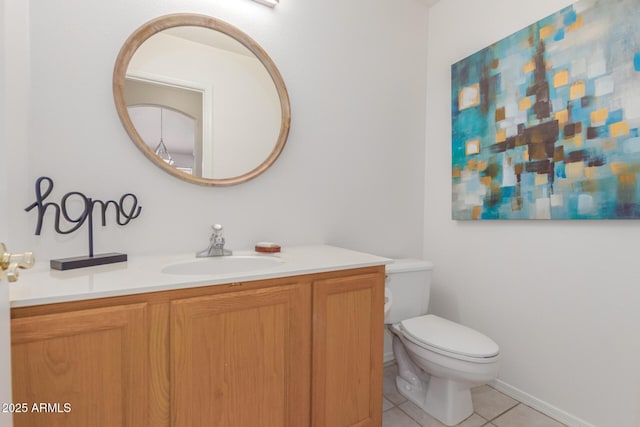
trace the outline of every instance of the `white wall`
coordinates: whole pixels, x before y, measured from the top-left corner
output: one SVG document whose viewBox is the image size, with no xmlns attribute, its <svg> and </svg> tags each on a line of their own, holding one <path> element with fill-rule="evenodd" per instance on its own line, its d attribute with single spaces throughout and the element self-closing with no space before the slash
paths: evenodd
<svg viewBox="0 0 640 427">
<path fill-rule="evenodd" d="M 640 230 L 636 221 L 510 221 L 458 222 L 451 220 L 450 65 L 455 62 L 569 4 L 568 0 L 529 2 L 502 0 L 445 0 L 430 9 L 429 23 L 424 256 L 435 263 L 431 308 L 433 312 L 471 326 L 489 335 L 499 343 L 503 357 L 498 386 L 513 392 L 525 392 L 522 396 L 573 425 L 636 427 L 640 424 L 640 331 L 640 288 L 638 284 L 638 241 Z"/>
<path fill-rule="evenodd" d="M 117 0 L 107 2 L 24 0 L 6 0 L 25 5 L 27 21 L 16 38 L 27 45 L 27 56 L 10 62 L 12 70 L 26 69 L 26 77 L 18 77 L 15 84 L 26 86 L 29 110 L 7 111 L 8 121 L 27 121 L 22 128 L 29 134 L 25 141 L 11 141 L 18 153 L 15 169 L 25 178 L 12 181 L 11 236 L 17 242 L 33 247 L 40 259 L 87 254 L 87 238 L 84 230 L 67 237 L 54 234 L 50 216 L 41 237 L 34 236 L 36 212 L 26 213 L 22 209 L 34 200 L 33 184 L 37 176 L 46 175 L 55 179 L 54 201 L 72 189 L 100 199 L 118 199 L 125 191 L 137 194 L 143 209 L 141 217 L 122 229 L 111 222 L 105 231 L 96 226 L 95 252 L 125 251 L 131 254 L 197 251 L 207 245 L 210 224 L 224 224 L 229 248 L 249 248 L 255 241 L 272 240 L 285 245 L 328 243 L 389 256 L 421 256 L 423 225 L 426 39 L 427 8 L 418 0 L 283 1 L 274 10 L 248 0 L 171 0 L 160 2 Z M 154 17 L 175 12 L 195 12 L 215 16 L 240 28 L 261 44 L 281 70 L 291 98 L 292 127 L 285 151 L 269 171 L 248 183 L 226 188 L 201 187 L 177 180 L 150 163 L 129 140 L 118 119 L 113 102 L 111 82 L 114 62 L 122 43 L 136 28 Z"/>
<path fill-rule="evenodd" d="M 7 89 L 6 70 L 7 58 L 5 44 L 5 30 L 6 26 L 5 19 L 5 5 L 4 0 L 0 0 L 0 21 L 1 25 L 0 36 L 0 241 L 6 239 L 8 216 L 7 208 L 8 194 L 8 184 L 7 180 L 8 176 L 7 163 L 7 127 L 6 129 Z"/>
<path fill-rule="evenodd" d="M 0 96 L 2 121 L 0 149 L 0 177 L 6 178 L 0 187 L 0 219 L 4 225 L 0 229 L 3 240 L 12 252 L 22 252 L 31 250 L 31 242 L 24 240 L 25 233 L 16 233 L 16 212 L 21 210 L 23 201 L 16 199 L 15 186 L 26 184 L 27 168 L 26 160 L 28 156 L 27 131 L 28 123 L 29 69 L 27 65 L 29 52 L 29 36 L 23 34 L 24 28 L 28 23 L 29 3 L 16 0 L 4 0 L 4 18 L 2 27 L 3 35 L 2 44 L 3 48 L 2 67 L 2 96 Z"/>
</svg>

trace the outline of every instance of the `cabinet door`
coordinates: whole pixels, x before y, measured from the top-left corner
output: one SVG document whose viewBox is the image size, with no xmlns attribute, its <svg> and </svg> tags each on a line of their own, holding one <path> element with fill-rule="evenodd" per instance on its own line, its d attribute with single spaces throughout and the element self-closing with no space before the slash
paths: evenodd
<svg viewBox="0 0 640 427">
<path fill-rule="evenodd" d="M 148 350 L 146 336 L 146 304 L 127 305 L 13 319 L 11 324 L 12 335 L 13 399 L 14 404 L 26 404 L 26 413 L 15 413 L 14 426 L 71 427 L 103 427 L 124 426 L 137 427 L 146 425 L 147 400 L 146 395 Z"/>
<path fill-rule="evenodd" d="M 384 274 L 382 269 L 379 273 L 357 275 L 313 282 L 314 319 L 313 328 L 312 427 L 381 427 L 382 393 Z"/>
<path fill-rule="evenodd" d="M 231 427 L 303 427 L 309 425 L 310 377 L 310 292 L 308 283 L 285 285 L 178 300 L 171 302 L 171 354 L 172 414 L 173 426 L 197 427 L 202 426 Z"/>
</svg>

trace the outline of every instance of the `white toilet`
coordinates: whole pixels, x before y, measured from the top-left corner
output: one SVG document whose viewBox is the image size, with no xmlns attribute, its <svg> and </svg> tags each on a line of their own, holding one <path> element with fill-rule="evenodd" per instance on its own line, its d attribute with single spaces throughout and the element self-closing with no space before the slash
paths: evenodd
<svg viewBox="0 0 640 427">
<path fill-rule="evenodd" d="M 427 261 L 404 259 L 395 261 L 387 266 L 385 322 L 393 336 L 393 353 L 398 366 L 397 387 L 402 395 L 447 426 L 457 425 L 473 413 L 470 389 L 494 380 L 498 372 L 499 347 L 493 340 L 470 328 L 427 313 L 429 301 L 432 264 Z"/>
</svg>

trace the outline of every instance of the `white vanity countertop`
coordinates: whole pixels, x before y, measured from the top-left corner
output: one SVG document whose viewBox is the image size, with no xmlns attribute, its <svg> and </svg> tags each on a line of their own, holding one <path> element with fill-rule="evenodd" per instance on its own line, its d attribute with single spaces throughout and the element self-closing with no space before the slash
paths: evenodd
<svg viewBox="0 0 640 427">
<path fill-rule="evenodd" d="M 229 283 L 300 275 L 389 264 L 391 259 L 326 245 L 311 246 L 287 247 L 277 254 L 258 254 L 252 251 L 234 251 L 234 255 L 254 255 L 279 258 L 282 262 L 267 268 L 239 273 L 202 275 L 177 275 L 162 273 L 161 270 L 168 265 L 196 260 L 194 254 L 152 256 L 129 256 L 128 262 L 64 271 L 50 270 L 48 261 L 39 260 L 33 269 L 21 271 L 20 280 L 10 285 L 11 307 L 18 307 L 108 297 Z"/>
</svg>

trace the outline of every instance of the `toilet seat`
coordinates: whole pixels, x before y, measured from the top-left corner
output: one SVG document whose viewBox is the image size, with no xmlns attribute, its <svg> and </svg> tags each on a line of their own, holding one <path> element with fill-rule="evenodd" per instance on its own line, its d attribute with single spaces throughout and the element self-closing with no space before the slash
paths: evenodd
<svg viewBox="0 0 640 427">
<path fill-rule="evenodd" d="M 496 360 L 499 353 L 499 347 L 494 341 L 477 331 L 434 315 L 426 315 L 400 321 L 400 328 L 404 336 L 416 345 L 428 350 L 453 358 L 480 363 L 490 363 Z"/>
</svg>

